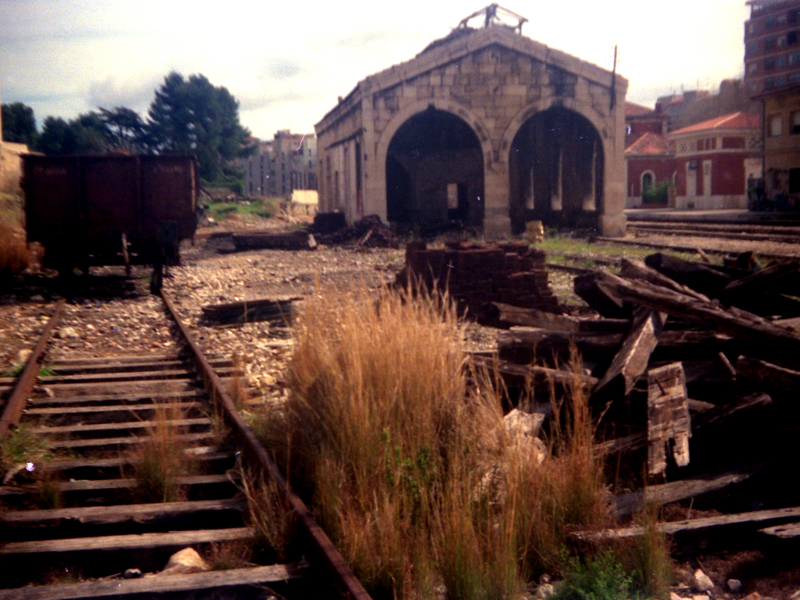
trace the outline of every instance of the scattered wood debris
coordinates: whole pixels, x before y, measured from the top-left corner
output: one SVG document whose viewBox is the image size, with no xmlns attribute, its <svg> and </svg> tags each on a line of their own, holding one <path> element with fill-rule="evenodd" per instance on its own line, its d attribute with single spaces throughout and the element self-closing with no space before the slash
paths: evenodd
<svg viewBox="0 0 800 600">
<path fill-rule="evenodd" d="M 203 306 L 202 311 L 204 319 L 208 322 L 219 324 L 238 324 L 261 321 L 276 321 L 290 325 L 294 311 L 293 302 L 300 299 L 300 296 L 281 300 L 265 299 L 259 299 Z"/>
<path fill-rule="evenodd" d="M 723 516 L 663 524 L 662 531 L 677 540 L 703 547 L 742 532 L 742 542 L 760 547 L 791 547 L 800 540 L 800 493 L 784 485 L 796 455 L 800 410 L 796 400 L 800 376 L 800 260 L 780 260 L 756 271 L 752 252 L 715 265 L 708 256 L 693 262 L 656 252 L 642 261 L 622 259 L 620 272 L 598 269 L 575 277 L 574 288 L 596 314 L 571 317 L 548 294 L 542 254 L 537 250 L 466 245 L 433 249 L 410 245 L 405 278 L 413 274 L 427 285 L 443 285 L 486 324 L 505 329 L 498 336 L 498 355 L 475 357 L 477 363 L 491 366 L 502 376 L 508 389 L 533 389 L 524 398 L 546 403 L 549 395 L 582 388 L 600 425 L 596 453 L 627 472 L 615 503 L 620 520 L 629 519 L 646 501 L 699 503 Z M 629 489 L 644 472 L 649 487 Z M 583 373 L 570 362 L 576 351 L 582 357 Z M 635 535 L 635 528 L 603 537 Z M 537 290 L 531 293 L 517 284 L 524 282 Z M 516 270 L 534 273 L 523 277 L 512 274 Z"/>
</svg>

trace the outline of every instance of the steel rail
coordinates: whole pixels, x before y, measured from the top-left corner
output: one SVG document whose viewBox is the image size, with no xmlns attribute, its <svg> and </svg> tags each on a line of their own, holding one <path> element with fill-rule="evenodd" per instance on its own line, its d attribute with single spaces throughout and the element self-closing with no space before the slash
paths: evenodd
<svg viewBox="0 0 800 600">
<path fill-rule="evenodd" d="M 31 354 L 21 375 L 17 380 L 5 406 L 0 421 L 0 438 L 6 436 L 14 426 L 18 424 L 29 396 L 37 377 L 40 368 L 45 356 L 45 351 L 53 330 L 60 318 L 66 301 L 62 298 L 57 304 L 54 312 L 47 324 Z"/>
<path fill-rule="evenodd" d="M 177 325 L 191 354 L 191 358 L 215 402 L 222 411 L 224 416 L 252 458 L 255 459 L 281 489 L 287 501 L 310 538 L 326 569 L 337 581 L 338 585 L 344 596 L 352 600 L 371 600 L 370 596 L 300 497 L 295 494 L 275 464 L 259 441 L 245 423 L 223 385 L 178 314 L 166 292 L 162 289 L 160 294 L 171 316 Z"/>
</svg>

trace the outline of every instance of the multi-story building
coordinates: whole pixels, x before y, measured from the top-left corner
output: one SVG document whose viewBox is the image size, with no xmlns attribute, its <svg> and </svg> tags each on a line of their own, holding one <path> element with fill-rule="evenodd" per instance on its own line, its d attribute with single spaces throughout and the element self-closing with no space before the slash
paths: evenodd
<svg viewBox="0 0 800 600">
<path fill-rule="evenodd" d="M 752 96 L 766 91 L 800 83 L 800 0 L 749 0 L 745 3 L 751 8 L 750 18 L 745 22 L 744 40 L 745 44 L 745 81 Z"/>
<path fill-rule="evenodd" d="M 277 131 L 273 140 L 257 144 L 257 152 L 242 162 L 245 173 L 245 193 L 249 196 L 266 196 L 290 198 L 294 189 L 312 190 L 317 189 L 317 147 L 315 134 L 293 134 L 287 130 Z"/>
<path fill-rule="evenodd" d="M 753 97 L 761 102 L 763 147 L 762 156 L 763 185 L 767 202 L 780 209 L 800 208 L 800 0 L 748 0 L 751 10 L 750 17 L 745 23 L 745 80 Z"/>
</svg>

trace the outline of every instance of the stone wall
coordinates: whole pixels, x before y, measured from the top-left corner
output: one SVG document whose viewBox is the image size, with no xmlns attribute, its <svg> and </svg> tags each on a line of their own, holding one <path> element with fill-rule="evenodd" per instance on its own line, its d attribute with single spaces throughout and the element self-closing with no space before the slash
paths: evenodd
<svg viewBox="0 0 800 600">
<path fill-rule="evenodd" d="M 16 194 L 21 192 L 22 162 L 21 155 L 27 153 L 28 149 L 27 145 L 0 141 L 0 193 L 9 194 Z"/>
<path fill-rule="evenodd" d="M 458 116 L 476 133 L 483 158 L 483 229 L 490 238 L 508 235 L 512 229 L 510 209 L 512 203 L 510 159 L 514 137 L 532 116 L 552 108 L 562 108 L 582 116 L 597 133 L 603 168 L 597 179 L 601 184 L 595 215 L 598 230 L 609 236 L 624 233 L 624 99 L 628 81 L 618 76 L 612 80 L 612 73 L 500 27 L 488 27 L 444 42 L 412 59 L 365 79 L 316 125 L 320 158 L 320 199 L 322 210 L 342 210 L 350 221 L 365 213 L 387 218 L 386 167 L 390 144 L 399 128 L 417 114 L 433 109 Z M 356 148 L 361 166 L 359 170 L 356 159 Z"/>
</svg>

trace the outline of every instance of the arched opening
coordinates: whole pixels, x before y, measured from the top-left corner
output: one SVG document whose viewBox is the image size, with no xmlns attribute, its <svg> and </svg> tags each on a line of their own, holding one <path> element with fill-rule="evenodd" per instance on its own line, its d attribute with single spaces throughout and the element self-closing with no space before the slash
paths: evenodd
<svg viewBox="0 0 800 600">
<path fill-rule="evenodd" d="M 598 216 L 603 213 L 604 159 L 602 140 L 593 125 L 579 113 L 562 107 L 553 107 L 534 115 L 523 123 L 512 141 L 509 159 L 510 193 L 510 213 L 512 232 L 521 234 L 527 221 L 540 220 L 547 226 L 558 228 L 596 228 Z"/>
<path fill-rule="evenodd" d="M 641 176 L 641 189 L 643 193 L 650 189 L 654 186 L 654 174 L 650 171 L 645 171 Z"/>
<path fill-rule="evenodd" d="M 450 113 L 432 107 L 409 118 L 396 132 L 389 143 L 386 162 L 387 202 L 387 220 L 402 227 L 426 233 L 453 227 L 481 227 L 483 222 L 483 208 L 484 184 L 482 151 L 478 137 L 466 122 Z"/>
</svg>

